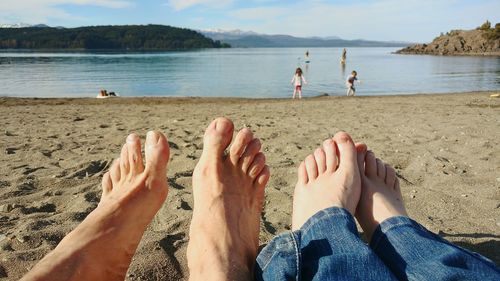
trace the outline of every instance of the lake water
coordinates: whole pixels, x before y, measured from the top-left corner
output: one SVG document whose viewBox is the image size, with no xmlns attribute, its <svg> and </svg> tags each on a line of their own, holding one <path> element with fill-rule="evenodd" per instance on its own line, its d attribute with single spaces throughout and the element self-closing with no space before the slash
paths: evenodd
<svg viewBox="0 0 500 281">
<path fill-rule="evenodd" d="M 29 97 L 94 97 L 101 88 L 116 92 L 123 96 L 160 96 L 245 97 L 258 98 L 291 96 L 292 88 L 290 82 L 296 67 L 302 67 L 309 84 L 303 88 L 304 96 L 314 96 L 326 93 L 330 95 L 345 95 L 345 79 L 352 70 L 356 70 L 362 83 L 357 85 L 357 95 L 381 95 L 500 90 L 500 57 L 447 57 L 400 55 L 392 54 L 396 48 L 348 48 L 347 63 L 343 69 L 339 62 L 342 48 L 310 48 L 310 64 L 304 64 L 305 48 L 247 48 L 243 49 L 226 49 L 185 52 L 133 53 L 80 52 L 74 53 L 0 52 L 0 96 Z"/>
</svg>

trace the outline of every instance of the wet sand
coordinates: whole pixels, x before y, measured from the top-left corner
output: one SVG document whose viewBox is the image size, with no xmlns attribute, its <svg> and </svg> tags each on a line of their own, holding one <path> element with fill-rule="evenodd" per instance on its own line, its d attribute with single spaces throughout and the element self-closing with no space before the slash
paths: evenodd
<svg viewBox="0 0 500 281">
<path fill-rule="evenodd" d="M 146 232 L 127 276 L 128 280 L 186 279 L 187 275 L 186 259 L 187 235 L 193 205 L 191 173 L 201 153 L 203 131 L 211 120 L 221 115 L 233 119 L 236 128 L 250 127 L 261 140 L 272 175 L 266 190 L 265 208 L 262 218 L 260 241 L 264 244 L 280 233 L 290 229 L 293 190 L 296 179 L 296 166 L 326 138 L 341 130 L 349 132 L 357 142 L 365 142 L 378 156 L 396 168 L 409 214 L 424 226 L 459 245 L 480 253 L 500 264 L 500 98 L 490 98 L 491 92 L 459 94 L 370 97 L 321 97 L 298 101 L 274 99 L 263 100 L 194 98 L 121 98 L 100 100 L 94 99 L 26 99 L 0 98 L 0 247 L 0 280 L 16 280 L 24 274 L 95 208 L 100 198 L 100 179 L 114 158 L 118 157 L 121 146 L 130 132 L 137 132 L 143 140 L 148 130 L 157 129 L 167 134 L 171 148 L 171 160 L 168 173 L 170 188 L 169 197 Z"/>
</svg>

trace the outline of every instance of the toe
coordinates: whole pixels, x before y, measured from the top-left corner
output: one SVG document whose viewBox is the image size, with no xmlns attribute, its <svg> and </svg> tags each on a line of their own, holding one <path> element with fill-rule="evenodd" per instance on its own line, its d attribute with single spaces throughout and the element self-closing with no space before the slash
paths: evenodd
<svg viewBox="0 0 500 281">
<path fill-rule="evenodd" d="M 258 153 L 255 157 L 252 164 L 251 164 L 249 170 L 248 168 L 248 173 L 250 177 L 255 178 L 258 176 L 264 167 L 265 165 L 265 155 L 262 153 Z"/>
<path fill-rule="evenodd" d="M 376 161 L 377 170 L 377 174 L 379 178 L 385 181 L 386 172 L 386 168 L 385 164 L 381 160 L 377 158 Z"/>
<path fill-rule="evenodd" d="M 299 166 L 298 171 L 298 182 L 305 185 L 308 181 L 308 177 L 305 163 L 303 160 Z"/>
<path fill-rule="evenodd" d="M 316 179 L 318 175 L 318 171 L 317 166 L 315 159 L 313 155 L 310 155 L 306 157 L 305 162 L 307 174 L 309 181 Z"/>
<path fill-rule="evenodd" d="M 259 189 L 264 189 L 268 182 L 270 178 L 270 170 L 268 166 L 266 164 L 260 173 L 255 180 L 256 186 Z"/>
<path fill-rule="evenodd" d="M 386 168 L 386 171 L 385 182 L 389 188 L 394 186 L 396 178 L 396 172 L 394 169 L 394 168 L 387 164 L 385 164 Z"/>
<path fill-rule="evenodd" d="M 248 170 L 255 157 L 260 150 L 261 148 L 261 143 L 259 139 L 253 139 L 248 145 L 240 160 L 241 169 L 246 173 Z"/>
<path fill-rule="evenodd" d="M 102 181 L 102 197 L 106 196 L 109 192 L 111 192 L 113 186 L 112 183 L 110 175 L 110 173 L 108 172 L 104 174 Z"/>
<path fill-rule="evenodd" d="M 140 174 L 144 169 L 143 161 L 142 160 L 141 147 L 141 143 L 139 137 L 135 134 L 130 134 L 127 138 L 126 143 L 128 147 L 128 159 L 131 173 L 134 175 Z"/>
<path fill-rule="evenodd" d="M 121 175 L 120 166 L 120 159 L 115 159 L 109 171 L 112 182 L 112 183 L 117 184 L 120 180 Z"/>
<path fill-rule="evenodd" d="M 130 169 L 129 157 L 128 146 L 127 144 L 124 144 L 121 151 L 120 158 L 120 173 L 121 171 L 120 179 L 125 179 L 128 177 Z"/>
<path fill-rule="evenodd" d="M 339 155 L 339 169 L 352 170 L 358 168 L 357 161 L 357 155 L 355 147 L 353 142 L 351 138 L 347 133 L 343 132 L 339 132 L 334 136 L 334 140 L 337 144 Z"/>
<path fill-rule="evenodd" d="M 317 148 L 314 153 L 314 157 L 317 164 L 318 169 L 318 173 L 321 174 L 325 172 L 326 168 L 326 156 L 324 150 L 321 148 Z"/>
<path fill-rule="evenodd" d="M 336 148 L 335 142 L 331 139 L 328 139 L 323 142 L 323 149 L 325 153 L 326 161 L 326 167 L 327 171 L 332 172 L 336 170 L 338 165 L 338 162 Z"/>
<path fill-rule="evenodd" d="M 169 160 L 170 153 L 169 146 L 167 139 L 164 134 L 155 131 L 151 131 L 147 133 L 145 145 L 146 170 L 153 173 L 165 174 L 167 165 Z"/>
<path fill-rule="evenodd" d="M 214 157 L 217 159 L 223 156 L 225 150 L 231 142 L 233 133 L 234 126 L 231 120 L 224 118 L 217 118 L 208 126 L 205 132 L 204 139 L 204 146 L 202 154 L 202 157 Z"/>
<path fill-rule="evenodd" d="M 372 178 L 377 176 L 377 166 L 375 154 L 371 151 L 368 151 L 365 158 L 365 173 L 367 176 Z"/>
<path fill-rule="evenodd" d="M 365 161 L 367 149 L 367 147 L 365 144 L 361 143 L 356 143 L 355 145 L 357 153 L 357 157 L 358 167 L 359 170 L 361 175 L 365 175 Z"/>
<path fill-rule="evenodd" d="M 250 129 L 246 128 L 245 128 L 241 130 L 240 130 L 234 140 L 232 146 L 231 144 L 230 153 L 230 157 L 229 157 L 232 164 L 236 166 L 237 165 L 245 150 L 248 145 L 253 139 L 253 134 Z"/>
</svg>

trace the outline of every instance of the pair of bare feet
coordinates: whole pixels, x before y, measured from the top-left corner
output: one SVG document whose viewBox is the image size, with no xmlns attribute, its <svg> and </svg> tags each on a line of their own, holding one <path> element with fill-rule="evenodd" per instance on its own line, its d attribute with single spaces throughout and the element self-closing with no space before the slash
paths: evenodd
<svg viewBox="0 0 500 281">
<path fill-rule="evenodd" d="M 242 280 L 251 280 L 259 243 L 258 238 L 264 191 L 270 176 L 260 142 L 249 129 L 240 130 L 226 154 L 233 137 L 234 126 L 229 119 L 220 118 L 213 121 L 205 132 L 203 153 L 193 173 L 194 208 L 187 255 L 191 279 Z M 54 251 L 49 254 L 25 276 L 23 280 L 123 280 L 136 249 L 146 228 L 167 197 L 168 191 L 166 172 L 169 156 L 169 149 L 166 137 L 159 132 L 148 132 L 145 145 L 145 166 L 142 159 L 140 138 L 133 134 L 128 137 L 120 156 L 104 176 L 102 184 L 103 192 L 99 205 L 80 225 L 63 239 Z M 294 195 L 292 229 L 297 230 L 318 211 L 333 206 L 345 208 L 357 218 L 369 238 L 380 222 L 393 216 L 406 215 L 394 169 L 379 160 L 361 144 L 355 145 L 347 133 L 338 133 L 334 138 L 326 140 L 323 145 L 301 163 Z"/>
</svg>

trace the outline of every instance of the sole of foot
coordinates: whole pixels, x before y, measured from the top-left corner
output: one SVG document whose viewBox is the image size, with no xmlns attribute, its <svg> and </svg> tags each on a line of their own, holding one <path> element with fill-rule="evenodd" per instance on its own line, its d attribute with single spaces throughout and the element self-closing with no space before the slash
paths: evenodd
<svg viewBox="0 0 500 281">
<path fill-rule="evenodd" d="M 292 230 L 299 230 L 306 221 L 319 211 L 331 207 L 335 206 L 347 209 L 352 214 L 354 214 L 360 196 L 361 188 L 361 181 L 357 161 L 357 155 L 356 148 L 351 138 L 347 133 L 339 132 L 331 139 L 324 140 L 322 147 L 315 150 L 314 154 L 307 156 L 305 160 L 301 163 L 298 169 L 298 181 L 295 188 L 293 205 Z"/>
<path fill-rule="evenodd" d="M 387 219 L 397 216 L 407 216 L 402 197 L 399 181 L 397 177 L 396 172 L 391 166 L 376 158 L 373 152 L 364 150 L 358 153 L 359 168 L 362 182 L 361 196 L 356 213 L 356 217 L 369 241 L 371 240 L 373 233 L 380 223 Z"/>
<path fill-rule="evenodd" d="M 190 231 L 190 239 L 187 254 L 191 280 L 251 280 L 259 243 L 260 220 L 264 196 L 264 189 L 270 177 L 269 169 L 265 164 L 265 155 L 260 152 L 261 146 L 260 140 L 254 137 L 252 132 L 246 128 L 241 130 L 236 136 L 228 152 L 224 153 L 232 141 L 234 126 L 230 120 L 225 118 L 218 118 L 209 125 L 205 132 L 203 152 L 199 161 L 193 173 L 193 185 L 194 207 Z"/>
<path fill-rule="evenodd" d="M 24 280 L 120 280 L 124 279 L 132 258 L 147 227 L 166 199 L 168 192 L 166 170 L 169 158 L 169 147 L 166 137 L 158 132 L 148 132 L 145 144 L 145 165 L 143 162 L 140 139 L 136 134 L 130 134 L 122 148 L 120 158 L 114 161 L 109 171 L 103 176 L 102 185 L 102 196 L 97 208 L 88 215 L 86 219 L 63 239 L 53 252 L 48 255 L 28 273 Z"/>
</svg>

